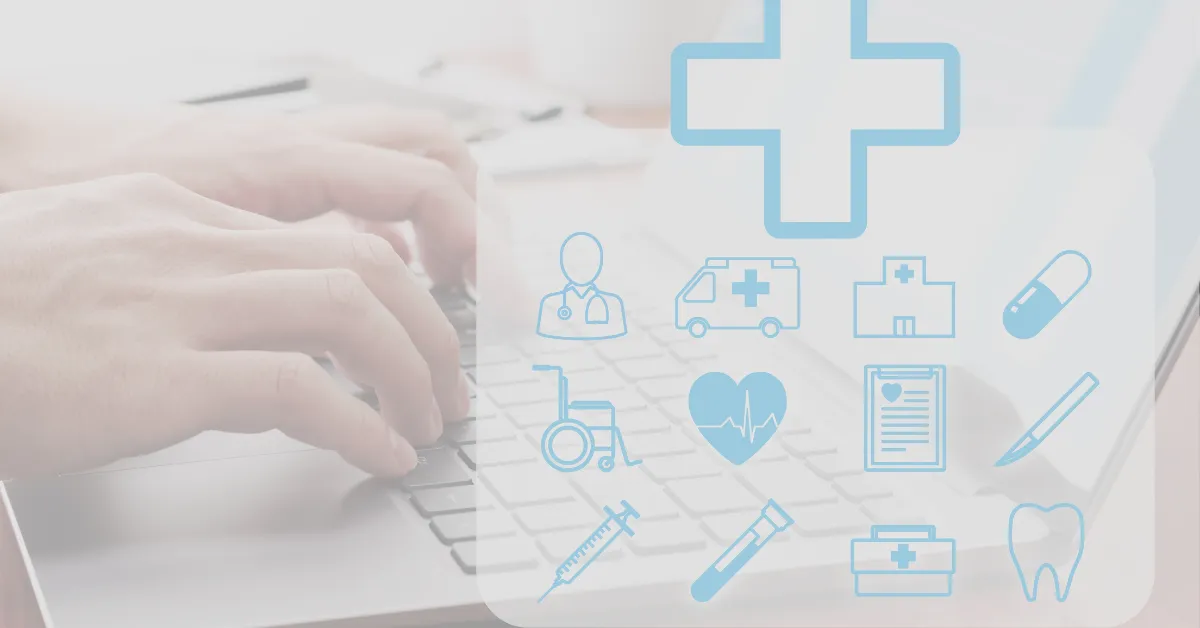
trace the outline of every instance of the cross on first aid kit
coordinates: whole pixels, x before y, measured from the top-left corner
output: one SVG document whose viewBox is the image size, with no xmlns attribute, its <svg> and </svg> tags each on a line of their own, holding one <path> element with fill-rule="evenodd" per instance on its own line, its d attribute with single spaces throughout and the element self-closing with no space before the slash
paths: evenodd
<svg viewBox="0 0 1200 628">
<path fill-rule="evenodd" d="M 855 594 L 861 597 L 946 597 L 952 593 L 952 578 L 956 568 L 956 542 L 952 539 L 938 538 L 935 526 L 926 525 L 873 525 L 869 538 L 854 539 L 851 543 L 851 569 L 854 576 Z"/>
</svg>

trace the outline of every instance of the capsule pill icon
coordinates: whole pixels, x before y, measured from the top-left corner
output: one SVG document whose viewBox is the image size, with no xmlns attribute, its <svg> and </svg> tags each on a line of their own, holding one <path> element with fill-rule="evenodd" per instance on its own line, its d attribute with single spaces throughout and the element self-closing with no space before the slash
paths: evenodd
<svg viewBox="0 0 1200 628">
<path fill-rule="evenodd" d="M 1039 334 L 1080 294 L 1092 278 L 1092 267 L 1089 259 L 1080 252 L 1070 250 L 1060 253 L 1028 283 L 1006 307 L 1003 316 L 1004 325 L 1009 334 L 1018 339 L 1031 339 Z"/>
</svg>

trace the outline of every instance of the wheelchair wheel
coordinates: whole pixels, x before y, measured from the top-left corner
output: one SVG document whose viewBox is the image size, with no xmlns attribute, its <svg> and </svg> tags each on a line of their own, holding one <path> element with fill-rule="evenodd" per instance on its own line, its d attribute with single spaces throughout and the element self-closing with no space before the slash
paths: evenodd
<svg viewBox="0 0 1200 628">
<path fill-rule="evenodd" d="M 564 472 L 572 472 L 581 470 L 591 461 L 595 450 L 595 441 L 588 427 L 580 421 L 572 419 L 564 419 L 553 422 L 544 432 L 541 442 L 541 449 L 543 456 L 549 465 L 555 469 Z M 563 457 L 560 453 L 567 443 L 559 442 L 556 451 L 556 441 L 567 435 L 574 435 L 580 442 L 580 448 L 577 455 Z"/>
<path fill-rule="evenodd" d="M 606 457 L 602 457 L 598 462 L 598 466 L 601 471 L 607 473 L 612 471 L 615 467 L 615 458 L 611 455 Z"/>
</svg>

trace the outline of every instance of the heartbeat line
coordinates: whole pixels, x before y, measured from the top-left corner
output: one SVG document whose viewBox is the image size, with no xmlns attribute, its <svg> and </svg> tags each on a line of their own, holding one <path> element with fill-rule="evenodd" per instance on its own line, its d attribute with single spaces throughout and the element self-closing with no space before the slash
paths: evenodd
<svg viewBox="0 0 1200 628">
<path fill-rule="evenodd" d="M 736 424 L 731 418 L 727 418 L 720 425 L 714 426 L 698 426 L 701 430 L 708 429 L 714 429 L 718 430 L 730 427 L 737 430 L 741 435 L 743 439 L 747 439 L 752 445 L 755 441 L 755 436 L 758 431 L 766 428 L 772 424 L 777 430 L 779 426 L 779 420 L 774 413 L 770 414 L 761 425 L 753 425 L 751 418 L 751 405 L 749 392 L 745 397 L 744 414 L 740 425 Z"/>
</svg>

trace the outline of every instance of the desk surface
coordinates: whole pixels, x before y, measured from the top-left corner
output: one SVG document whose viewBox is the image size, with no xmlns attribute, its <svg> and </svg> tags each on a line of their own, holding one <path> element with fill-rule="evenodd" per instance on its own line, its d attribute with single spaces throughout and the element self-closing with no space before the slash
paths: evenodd
<svg viewBox="0 0 1200 628">
<path fill-rule="evenodd" d="M 1159 482 L 1157 488 L 1157 530 L 1156 583 L 1151 600 L 1143 612 L 1127 625 L 1138 628 L 1163 628 L 1200 625 L 1200 610 L 1196 602 L 1200 586 L 1200 540 L 1196 532 L 1200 527 L 1200 467 L 1196 448 L 1200 440 L 1200 341 L 1200 334 L 1194 329 L 1182 355 L 1158 401 L 1156 418 L 1157 438 L 1156 474 L 1161 478 L 1172 478 L 1172 482 Z M 40 626 L 17 548 L 13 546 L 6 521 L 0 521 L 0 628 L 23 628 Z M 529 192 L 544 185 L 592 188 L 598 194 L 610 193 L 615 180 L 631 181 L 631 175 L 607 173 L 603 176 L 575 174 L 565 178 L 542 179 L 511 184 L 514 192 Z M 956 596 L 948 606 L 940 606 L 938 612 L 943 621 L 948 613 L 960 612 L 965 616 L 978 616 L 982 600 L 973 600 L 966 596 Z M 623 126 L 653 126 L 657 113 L 618 117 Z"/>
</svg>

